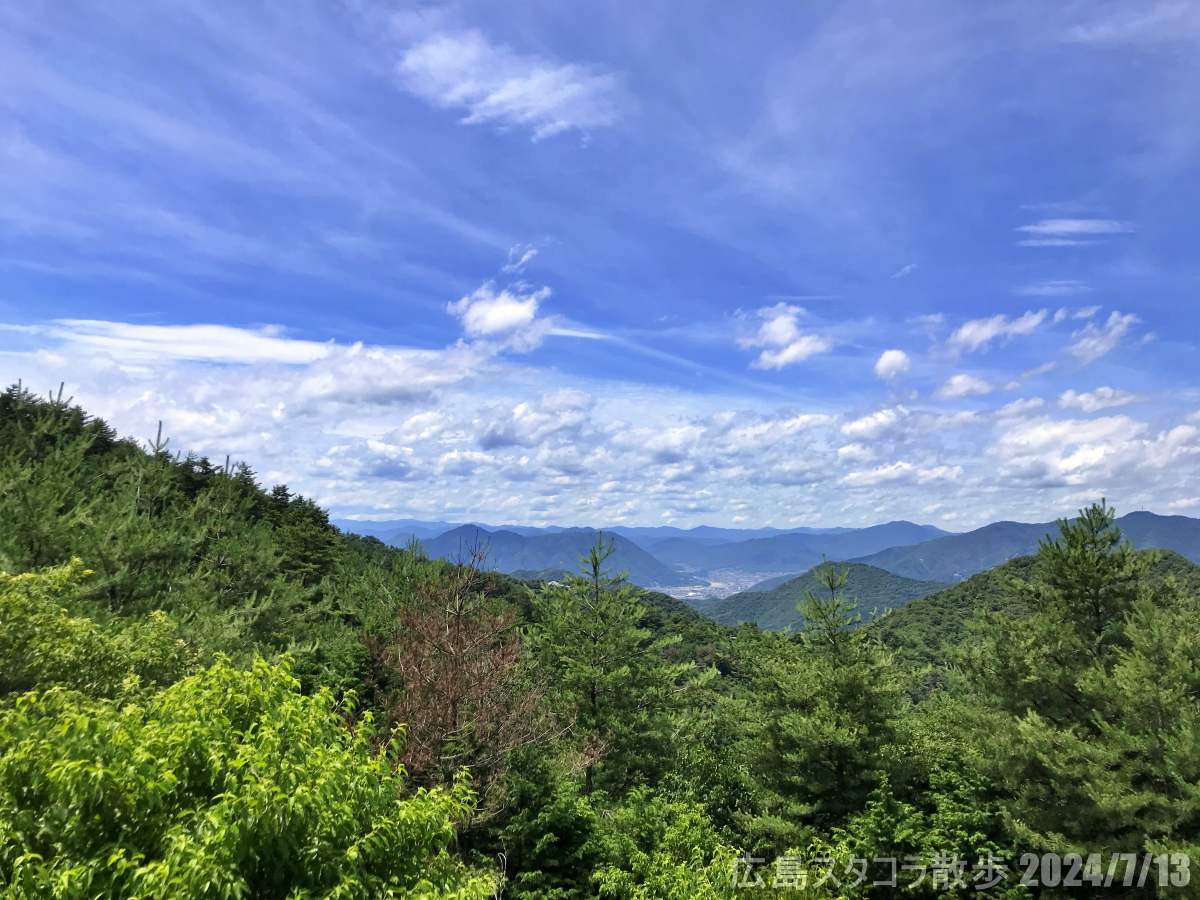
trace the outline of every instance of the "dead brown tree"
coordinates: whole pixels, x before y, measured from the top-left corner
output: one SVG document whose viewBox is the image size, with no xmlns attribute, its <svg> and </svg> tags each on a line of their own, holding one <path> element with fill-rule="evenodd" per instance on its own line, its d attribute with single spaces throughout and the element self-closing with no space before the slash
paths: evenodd
<svg viewBox="0 0 1200 900">
<path fill-rule="evenodd" d="M 377 692 L 376 704 L 388 725 L 404 725 L 406 734 L 403 762 L 417 784 L 448 784 L 462 767 L 470 771 L 480 800 L 473 824 L 488 819 L 503 807 L 503 783 L 509 755 L 520 747 L 548 741 L 561 731 L 543 711 L 543 691 L 523 664 L 522 642 L 514 612 L 498 604 L 488 593 L 490 574 L 481 570 L 482 554 L 476 549 L 467 563 L 448 567 L 419 584 L 410 600 L 399 609 L 393 636 L 371 642 Z"/>
</svg>

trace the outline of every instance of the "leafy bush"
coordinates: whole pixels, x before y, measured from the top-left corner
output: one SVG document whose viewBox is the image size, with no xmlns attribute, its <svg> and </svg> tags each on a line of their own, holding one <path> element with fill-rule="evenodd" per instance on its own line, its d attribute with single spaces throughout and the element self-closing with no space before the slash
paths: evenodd
<svg viewBox="0 0 1200 900">
<path fill-rule="evenodd" d="M 493 878 L 466 869 L 447 852 L 457 819 L 469 813 L 475 798 L 465 781 L 448 790 L 420 791 L 405 796 L 404 772 L 393 765 L 390 749 L 373 752 L 369 715 L 352 731 L 344 725 L 345 711 L 326 690 L 306 697 L 286 666 L 259 661 L 247 672 L 222 661 L 163 690 L 142 705 L 87 699 L 62 687 L 24 694 L 0 716 L 0 881 L 14 896 L 201 897 L 490 897 Z"/>
<path fill-rule="evenodd" d="M 66 565 L 14 576 L 0 571 L 0 696 L 57 685 L 73 689 L 94 697 L 111 697 L 174 682 L 190 669 L 194 660 L 194 651 L 180 638 L 175 622 L 159 610 L 143 619 L 119 619 L 106 626 L 89 619 L 70 615 L 65 607 L 81 589 L 90 573 L 77 558 Z"/>
</svg>

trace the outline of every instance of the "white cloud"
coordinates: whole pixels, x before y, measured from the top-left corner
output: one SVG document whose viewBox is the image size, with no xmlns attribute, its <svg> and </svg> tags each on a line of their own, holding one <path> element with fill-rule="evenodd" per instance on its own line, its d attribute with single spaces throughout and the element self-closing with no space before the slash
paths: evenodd
<svg viewBox="0 0 1200 900">
<path fill-rule="evenodd" d="M 1096 241 L 1070 238 L 1027 238 L 1017 242 L 1018 246 L 1031 247 L 1055 247 L 1078 246 L 1087 246 L 1096 243 Z"/>
<path fill-rule="evenodd" d="M 1091 290 L 1090 286 L 1084 281 L 1072 279 L 1060 279 L 1035 282 L 1024 285 L 1015 289 L 1014 293 L 1023 296 L 1061 296 L 1085 293 Z"/>
<path fill-rule="evenodd" d="M 410 416 L 402 422 L 394 432 L 394 436 L 404 441 L 423 441 L 432 439 L 442 433 L 445 429 L 447 424 L 445 416 L 439 410 L 426 410 Z"/>
<path fill-rule="evenodd" d="M 1164 472 L 1185 472 L 1193 468 L 1200 457 L 1200 429 L 1184 424 L 1150 436 L 1146 424 L 1124 415 L 1085 419 L 1053 420 L 1047 417 L 1029 420 L 1004 422 L 1000 434 L 988 452 L 998 460 L 997 471 L 1003 481 L 1044 488 L 1060 486 L 1082 486 L 1100 490 L 1113 479 L 1121 479 L 1126 483 L 1153 483 Z"/>
<path fill-rule="evenodd" d="M 838 448 L 837 452 L 838 460 L 846 462 L 866 462 L 872 460 L 876 455 L 874 450 L 864 444 L 856 442 L 844 445 Z"/>
<path fill-rule="evenodd" d="M 550 288 L 543 287 L 523 293 L 517 288 L 508 288 L 498 291 L 494 283 L 486 282 L 471 294 L 447 305 L 447 311 L 461 319 L 466 335 L 473 337 L 491 337 L 508 333 L 530 326 L 535 320 L 540 303 L 550 296 Z"/>
<path fill-rule="evenodd" d="M 1175 0 L 1140 4 L 1119 11 L 1116 15 L 1073 26 L 1066 32 L 1066 40 L 1073 43 L 1096 44 L 1110 44 L 1140 41 L 1161 41 L 1190 40 L 1200 33 L 1200 17 L 1194 4 Z"/>
<path fill-rule="evenodd" d="M 850 486 L 858 487 L 900 482 L 914 482 L 920 484 L 925 484 L 936 481 L 961 478 L 963 469 L 959 466 L 950 466 L 944 465 L 926 468 L 921 468 L 905 461 L 898 461 L 891 464 L 882 465 L 873 469 L 851 472 L 842 478 L 842 482 Z"/>
<path fill-rule="evenodd" d="M 1190 510 L 1200 510 L 1200 497 L 1187 497 L 1170 501 L 1167 505 L 1168 509 L 1173 511 Z"/>
<path fill-rule="evenodd" d="M 788 417 L 774 416 L 760 419 L 747 424 L 736 425 L 732 423 L 725 436 L 731 448 L 742 449 L 749 448 L 764 449 L 802 432 L 817 427 L 829 424 L 834 418 L 825 414 L 802 414 Z M 709 424 L 709 431 L 716 431 L 720 426 L 718 422 L 714 421 Z"/>
<path fill-rule="evenodd" d="M 475 474 L 479 467 L 493 463 L 493 457 L 483 452 L 457 448 L 440 455 L 436 465 L 436 470 L 441 474 L 445 474 L 465 476 Z"/>
<path fill-rule="evenodd" d="M 1062 307 L 1056 310 L 1053 319 L 1054 323 L 1058 324 L 1068 319 L 1081 320 L 1086 320 L 1092 318 L 1100 311 L 1101 307 L 1097 305 L 1076 308 Z"/>
<path fill-rule="evenodd" d="M 842 478 L 843 483 L 852 486 L 868 486 L 899 481 L 908 480 L 913 477 L 916 468 L 912 464 L 904 461 L 898 461 L 894 463 L 879 466 L 870 470 L 862 470 L 849 473 Z"/>
<path fill-rule="evenodd" d="M 994 340 L 1028 335 L 1032 333 L 1046 321 L 1048 314 L 1047 310 L 1029 311 L 1018 317 L 1011 319 L 1001 313 L 988 318 L 971 320 L 960 326 L 948 339 L 947 345 L 953 352 L 973 352 L 985 347 Z"/>
<path fill-rule="evenodd" d="M 1073 333 L 1073 339 L 1068 349 L 1070 353 L 1085 364 L 1093 362 L 1113 350 L 1128 333 L 1134 324 L 1140 321 L 1135 314 L 1124 314 L 1114 310 L 1102 326 L 1090 321 L 1084 328 Z"/>
<path fill-rule="evenodd" d="M 848 437 L 853 438 L 870 439 L 897 428 L 908 415 L 908 410 L 902 406 L 879 410 L 866 416 L 848 422 L 842 425 L 841 432 Z"/>
<path fill-rule="evenodd" d="M 984 379 L 968 374 L 960 373 L 952 376 L 937 390 L 937 397 L 944 399 L 951 399 L 969 396 L 984 395 L 992 392 L 993 386 Z"/>
<path fill-rule="evenodd" d="M 1040 398 L 1026 398 L 1013 401 L 999 408 L 996 412 L 997 417 L 1002 418 L 1008 418 L 1017 416 L 1021 416 L 1040 408 L 1044 405 L 1044 401 Z"/>
<path fill-rule="evenodd" d="M 828 351 L 832 347 L 832 343 L 826 338 L 814 335 L 804 335 L 786 346 L 777 350 L 763 350 L 753 365 L 755 368 L 770 369 L 780 369 L 793 364 L 807 360 L 811 357 Z"/>
<path fill-rule="evenodd" d="M 506 264 L 502 268 L 502 272 L 509 274 L 518 274 L 524 271 L 525 267 L 539 254 L 538 248 L 532 245 L 517 244 L 510 248 Z"/>
<path fill-rule="evenodd" d="M 918 266 L 914 263 L 909 263 L 911 264 L 904 265 L 890 276 L 893 279 L 901 279 L 907 277 L 917 270 Z"/>
<path fill-rule="evenodd" d="M 910 358 L 904 351 L 897 349 L 888 349 L 881 354 L 875 364 L 874 371 L 880 378 L 889 379 L 893 378 L 908 371 L 911 366 Z"/>
<path fill-rule="evenodd" d="M 614 124 L 618 118 L 618 84 L 615 75 L 535 56 L 519 54 L 507 47 L 490 43 L 478 30 L 455 33 L 437 33 L 409 48 L 397 66 L 404 88 L 439 108 L 464 110 L 463 124 L 491 123 L 500 127 L 519 127 L 531 130 L 535 140 L 572 130 L 584 131 Z"/>
<path fill-rule="evenodd" d="M 1059 364 L 1055 361 L 1048 361 L 1029 369 L 1022 371 L 1020 375 L 1021 379 L 1027 379 L 1039 377 L 1047 374 L 1057 369 Z"/>
<path fill-rule="evenodd" d="M 829 351 L 834 343 L 826 337 L 802 332 L 799 325 L 799 318 L 805 313 L 802 308 L 781 302 L 772 306 L 759 309 L 756 314 L 762 321 L 754 335 L 738 341 L 744 348 L 765 347 L 752 364 L 754 368 L 769 369 L 780 369 Z"/>
<path fill-rule="evenodd" d="M 956 465 L 942 465 L 934 467 L 919 469 L 916 474 L 918 483 L 923 484 L 929 483 L 934 481 L 953 480 L 961 479 L 963 475 L 963 467 Z"/>
<path fill-rule="evenodd" d="M 583 391 L 564 389 L 543 395 L 537 402 L 524 401 L 516 404 L 507 411 L 489 410 L 482 422 L 482 433 L 478 443 L 485 449 L 513 446 L 536 446 L 553 436 L 577 433 L 587 420 L 593 399 Z"/>
<path fill-rule="evenodd" d="M 41 330 L 71 346 L 104 351 L 126 360 L 174 359 L 248 364 L 261 363 L 304 364 L 324 358 L 332 352 L 331 344 L 287 338 L 279 326 L 249 329 L 220 325 L 180 325 L 158 326 L 95 320 L 63 319 Z"/>
<path fill-rule="evenodd" d="M 1020 226 L 1015 230 L 1024 233 L 1043 237 L 1068 239 L 1072 237 L 1123 234 L 1135 232 L 1135 228 L 1130 223 L 1109 219 L 1087 218 L 1047 218 L 1034 223 Z"/>
<path fill-rule="evenodd" d="M 1036 451 L 1069 447 L 1081 444 L 1095 444 L 1118 438 L 1133 437 L 1145 431 L 1145 425 L 1125 416 L 1110 416 L 1093 419 L 1077 419 L 1055 420 L 1045 417 L 1007 425 L 999 441 L 1000 446 L 1012 451 Z"/>
<path fill-rule="evenodd" d="M 1075 409 L 1088 413 L 1121 406 L 1136 402 L 1139 398 L 1135 394 L 1110 387 L 1102 386 L 1091 392 L 1080 392 L 1070 389 L 1061 394 L 1058 401 L 1060 407 L 1066 409 Z"/>
<path fill-rule="evenodd" d="M 342 513 L 467 520 L 496 515 L 527 523 L 593 524 L 644 523 L 668 512 L 677 523 L 728 521 L 741 514 L 754 524 L 816 524 L 807 510 L 826 509 L 828 524 L 868 524 L 942 502 L 941 524 L 969 527 L 991 518 L 1059 515 L 1064 505 L 1057 485 L 1155 509 L 1190 493 L 1200 455 L 1200 419 L 1186 424 L 1193 397 L 1161 432 L 1132 417 L 1110 417 L 1102 428 L 1088 415 L 1059 424 L 1037 416 L 1036 398 L 989 413 L 970 414 L 896 405 L 849 418 L 836 407 L 743 406 L 747 398 L 639 384 L 581 380 L 556 371 L 562 390 L 545 392 L 547 372 L 504 352 L 505 342 L 478 339 L 435 350 L 299 341 L 299 347 L 249 353 L 190 349 L 180 356 L 174 336 L 156 342 L 172 349 L 133 360 L 120 344 L 72 343 L 63 325 L 47 324 L 0 332 L 0 378 L 43 386 L 63 381 L 88 409 L 108 419 L 123 433 L 145 438 L 162 418 L 173 449 L 247 460 L 266 482 L 284 482 Z M 306 343 L 322 350 L 318 359 L 302 361 Z M 1030 507 L 1029 486 L 1047 487 Z M 225 346 L 241 346 L 242 335 L 225 335 Z M 213 355 L 254 361 L 214 363 Z M 247 338 L 262 337 L 262 330 L 245 329 Z M 103 333 L 125 333 L 118 322 Z"/>
</svg>

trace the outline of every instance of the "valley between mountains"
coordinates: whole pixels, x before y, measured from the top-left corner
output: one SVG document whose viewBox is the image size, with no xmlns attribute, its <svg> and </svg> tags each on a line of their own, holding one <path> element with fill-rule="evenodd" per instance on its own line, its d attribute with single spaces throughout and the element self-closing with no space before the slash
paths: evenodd
<svg viewBox="0 0 1200 900">
<path fill-rule="evenodd" d="M 529 580 L 555 580 L 576 569 L 600 535 L 612 545 L 611 570 L 625 573 L 631 583 L 686 601 L 697 610 L 723 624 L 749 622 L 770 630 L 801 627 L 796 602 L 819 585 L 813 570 L 824 561 L 847 563 L 847 593 L 865 619 L 903 606 L 1037 550 L 1040 542 L 1058 532 L 1055 523 L 996 522 L 968 532 L 953 533 L 928 525 L 899 520 L 863 528 L 734 529 L 703 526 L 694 528 L 613 526 L 605 529 L 464 524 L 409 519 L 377 521 L 337 519 L 338 527 L 402 548 L 417 542 L 429 557 L 453 561 L 482 560 L 482 567 Z M 1200 563 L 1200 519 L 1137 511 L 1116 520 L 1124 536 L 1136 548 L 1172 551 L 1192 563 Z"/>
</svg>

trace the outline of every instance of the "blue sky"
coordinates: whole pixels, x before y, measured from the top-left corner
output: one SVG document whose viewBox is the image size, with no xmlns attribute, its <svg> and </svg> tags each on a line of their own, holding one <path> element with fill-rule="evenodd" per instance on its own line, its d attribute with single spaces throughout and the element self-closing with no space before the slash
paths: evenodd
<svg viewBox="0 0 1200 900">
<path fill-rule="evenodd" d="M 1044 520 L 1105 493 L 1119 508 L 1200 514 L 1199 205 L 1200 4 L 1190 2 L 727 4 L 393 4 L 348 0 L 322 3 L 7 4 L 0 14 L 0 377 L 67 389 L 127 434 L 148 435 L 161 418 L 176 448 L 246 459 L 266 481 L 285 481 L 346 515 L 601 524 L 852 525 L 903 517 L 961 529 L 999 518 Z"/>
</svg>

